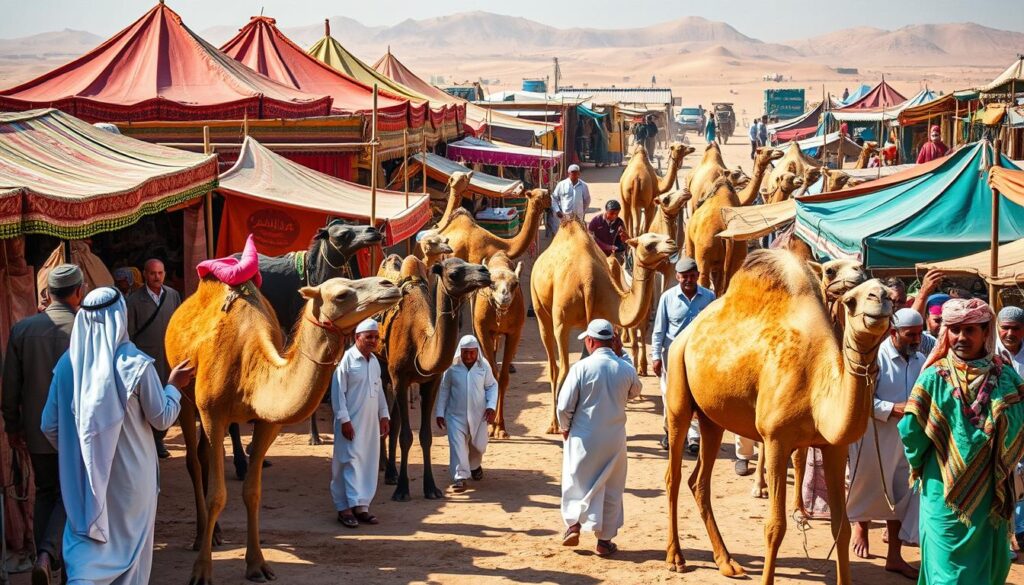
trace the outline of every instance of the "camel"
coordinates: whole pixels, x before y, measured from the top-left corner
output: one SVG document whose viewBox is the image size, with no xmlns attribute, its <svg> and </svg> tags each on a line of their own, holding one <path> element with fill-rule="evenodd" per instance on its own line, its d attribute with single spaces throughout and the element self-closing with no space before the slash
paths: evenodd
<svg viewBox="0 0 1024 585">
<path fill-rule="evenodd" d="M 754 201 L 770 164 L 784 155 L 778 150 L 766 148 L 757 151 L 754 163 L 754 175 L 744 189 L 737 193 L 725 176 L 715 182 L 705 201 L 694 213 L 686 227 L 687 237 L 685 241 L 686 254 L 695 260 L 700 270 L 700 285 L 706 287 L 713 286 L 717 296 L 726 293 L 732 274 L 739 268 L 746 253 L 746 243 L 716 237 L 726 227 L 720 211 L 725 207 L 736 207 L 748 205 Z"/>
<path fill-rule="evenodd" d="M 691 171 L 686 182 L 687 189 L 695 196 L 686 205 L 691 216 L 698 206 L 698 200 L 704 198 L 708 190 L 719 178 L 730 173 L 726 167 L 722 158 L 721 148 L 716 142 L 707 145 L 701 160 Z"/>
<path fill-rule="evenodd" d="M 491 285 L 478 290 L 474 310 L 473 326 L 485 357 L 495 372 L 499 387 L 495 422 L 489 425 L 489 437 L 503 439 L 509 438 L 505 423 L 505 397 L 510 381 L 510 368 L 517 351 L 526 317 L 525 304 L 520 279 L 523 262 L 514 263 L 503 251 L 483 262 L 491 276 Z M 503 352 L 500 369 L 497 361 L 498 345 L 504 337 Z"/>
<path fill-rule="evenodd" d="M 250 281 L 235 290 L 207 276 L 173 315 L 166 334 L 167 358 L 175 364 L 188 358 L 196 369 L 195 384 L 184 390 L 179 421 L 185 442 L 187 467 L 192 480 L 197 511 L 197 533 L 193 548 L 199 551 L 190 579 L 190 584 L 212 583 L 212 554 L 217 520 L 226 503 L 224 471 L 224 437 L 230 424 L 254 421 L 251 449 L 251 466 L 244 483 L 243 496 L 247 511 L 246 578 L 255 581 L 276 578 L 260 548 L 259 521 L 262 465 L 266 452 L 284 425 L 297 423 L 312 416 L 329 386 L 330 377 L 344 350 L 343 337 L 364 319 L 399 302 L 399 288 L 379 277 L 350 280 L 335 277 L 315 286 L 304 286 L 298 291 L 307 301 L 288 347 L 284 349 L 284 338 L 272 305 Z M 198 412 L 202 442 L 195 424 Z"/>
<path fill-rule="evenodd" d="M 782 202 L 790 198 L 797 190 L 802 188 L 805 184 L 803 177 L 790 172 L 785 172 L 779 178 L 776 190 L 772 193 L 765 195 L 765 204 Z M 807 169 L 812 169 L 815 167 L 807 167 Z"/>
<path fill-rule="evenodd" d="M 641 145 L 637 145 L 630 160 L 619 181 L 620 196 L 622 201 L 624 223 L 631 236 L 647 232 L 654 218 L 655 208 L 654 198 L 672 189 L 685 156 L 696 151 L 693 147 L 674 142 L 669 146 L 670 151 L 668 169 L 666 175 L 659 178 L 656 171 L 649 161 L 646 149 Z"/>
<path fill-rule="evenodd" d="M 381 356 L 397 399 L 391 409 L 391 428 L 389 438 L 385 483 L 396 486 L 392 499 L 397 502 L 410 500 L 408 467 L 410 450 L 413 440 L 409 409 L 409 387 L 418 383 L 421 400 L 419 438 L 423 456 L 423 489 L 426 499 L 440 499 L 444 494 L 437 488 L 432 472 L 430 455 L 432 440 L 433 407 L 440 375 L 451 365 L 459 340 L 459 314 L 461 305 L 468 295 L 492 283 L 488 270 L 482 265 L 468 263 L 458 258 L 447 258 L 429 270 L 437 277 L 435 309 L 432 314 L 426 282 L 427 270 L 422 261 L 410 255 L 402 263 L 400 277 L 402 299 L 396 307 L 385 313 L 381 329 Z M 400 472 L 396 467 L 397 448 L 401 444 L 401 461 Z"/>
<path fill-rule="evenodd" d="M 448 191 L 448 196 L 445 209 L 434 229 L 438 229 L 446 225 L 455 211 L 461 208 L 462 201 L 469 186 L 474 171 L 467 172 L 455 172 L 449 178 L 446 187 Z"/>
<path fill-rule="evenodd" d="M 829 192 L 841 190 L 847 186 L 851 179 L 850 175 L 838 170 L 832 170 L 822 167 L 822 175 L 824 178 L 824 183 L 822 192 Z"/>
<path fill-rule="evenodd" d="M 762 584 L 774 584 L 778 550 L 786 529 L 785 500 L 787 463 L 794 449 L 813 446 L 822 449 L 832 515 L 831 527 L 836 543 L 838 585 L 850 585 L 849 550 L 850 528 L 845 511 L 845 472 L 848 446 L 864 434 L 870 416 L 878 347 L 888 332 L 892 306 L 887 290 L 876 279 L 864 283 L 843 295 L 846 317 L 842 346 L 836 340 L 821 295 L 821 285 L 807 264 L 782 250 L 757 250 L 748 257 L 725 296 L 702 312 L 670 346 L 667 391 L 670 454 L 666 481 L 669 498 L 669 530 L 666 559 L 672 571 L 685 570 L 685 562 L 679 542 L 677 512 L 682 457 L 686 430 L 695 412 L 700 423 L 701 441 L 697 465 L 688 480 L 713 548 L 715 561 L 722 574 L 733 578 L 746 574 L 726 548 L 711 508 L 711 475 L 725 429 L 762 442 L 769 488 L 770 514 L 765 525 L 766 550 Z M 730 347 L 732 353 L 723 360 L 722 347 Z"/>
<path fill-rule="evenodd" d="M 816 167 L 820 167 L 821 163 L 811 158 L 804 154 L 796 142 L 792 140 L 784 150 L 784 156 L 779 159 L 767 180 L 762 186 L 763 191 L 767 193 L 774 193 L 778 188 L 778 182 L 783 174 L 789 172 L 798 176 L 803 175 L 805 168 L 809 166 Z"/>
<path fill-rule="evenodd" d="M 435 230 L 429 230 L 420 237 L 417 256 L 422 258 L 428 269 L 437 264 L 448 255 L 454 253 L 448 242 L 448 238 L 440 234 Z"/>
<path fill-rule="evenodd" d="M 569 365 L 569 335 L 572 329 L 583 329 L 594 318 L 603 318 L 623 329 L 634 328 L 648 318 L 652 299 L 653 275 L 678 249 L 674 241 L 663 235 L 645 233 L 626 242 L 635 249 L 631 288 L 623 290 L 613 278 L 607 266 L 606 256 L 600 251 L 582 222 L 572 219 L 563 222 L 549 246 L 535 261 L 531 278 L 531 293 L 542 340 L 547 354 L 552 397 L 552 422 L 547 433 L 559 432 L 554 410 L 557 393 L 567 374 Z"/>
<path fill-rule="evenodd" d="M 526 193 L 528 200 L 523 222 L 518 235 L 508 239 L 498 237 L 478 225 L 472 215 L 461 209 L 454 211 L 448 224 L 439 228 L 438 233 L 447 238 L 454 256 L 468 262 L 479 263 L 485 258 L 493 256 L 499 252 L 504 252 L 511 258 L 517 258 L 527 251 L 534 242 L 546 211 L 552 203 L 547 189 L 532 189 Z"/>
<path fill-rule="evenodd" d="M 857 160 L 853 168 L 856 169 L 867 169 L 871 157 L 878 152 L 878 143 L 871 141 L 865 141 L 862 146 Z"/>
</svg>

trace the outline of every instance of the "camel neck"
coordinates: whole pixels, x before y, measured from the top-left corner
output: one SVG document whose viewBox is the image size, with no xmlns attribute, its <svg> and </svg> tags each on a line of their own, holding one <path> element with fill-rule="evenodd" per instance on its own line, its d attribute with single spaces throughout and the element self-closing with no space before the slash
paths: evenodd
<svg viewBox="0 0 1024 585">
<path fill-rule="evenodd" d="M 819 432 L 831 445 L 846 445 L 855 442 L 864 434 L 872 411 L 871 406 L 878 373 L 877 356 L 884 335 L 878 338 L 865 334 L 857 335 L 847 322 L 846 330 L 837 350 L 838 355 L 832 363 L 839 362 L 840 366 L 832 375 L 823 398 L 816 404 Z M 844 417 L 835 415 L 844 412 Z"/>
<path fill-rule="evenodd" d="M 748 185 L 741 191 L 737 194 L 741 206 L 746 206 L 750 205 L 755 201 L 757 197 L 766 172 L 767 164 L 755 164 L 754 173 Z"/>
<path fill-rule="evenodd" d="M 642 320 L 647 318 L 651 302 L 651 283 L 653 271 L 637 261 L 634 265 L 632 276 L 632 282 L 630 290 L 626 291 L 622 297 L 619 306 L 619 325 L 624 328 L 630 328 L 637 327 Z"/>
<path fill-rule="evenodd" d="M 454 353 L 458 342 L 458 323 L 462 297 L 456 298 L 445 288 L 442 277 L 438 277 L 437 282 L 434 325 L 431 332 L 416 358 L 416 367 L 420 373 L 430 375 L 441 374 L 451 363 L 451 357 Z"/>
<path fill-rule="evenodd" d="M 540 206 L 537 200 L 532 198 L 528 200 L 525 216 L 525 220 L 518 234 L 509 240 L 504 240 L 508 243 L 507 254 L 510 258 L 517 258 L 527 251 L 534 240 L 535 236 L 540 224 Z"/>
</svg>

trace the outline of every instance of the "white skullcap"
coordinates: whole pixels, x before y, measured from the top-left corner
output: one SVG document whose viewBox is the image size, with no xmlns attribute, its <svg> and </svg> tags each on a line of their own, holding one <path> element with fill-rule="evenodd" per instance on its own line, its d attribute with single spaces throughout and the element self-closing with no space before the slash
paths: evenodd
<svg viewBox="0 0 1024 585">
<path fill-rule="evenodd" d="M 355 331 L 356 334 L 372 331 L 379 331 L 379 326 L 378 322 L 371 318 L 367 318 L 360 323 L 357 327 Z"/>
<path fill-rule="evenodd" d="M 924 322 L 920 313 L 910 308 L 903 308 L 896 312 L 893 319 L 893 326 L 896 328 L 903 328 L 919 326 L 923 326 Z"/>
<path fill-rule="evenodd" d="M 580 172 L 581 168 L 578 164 L 571 164 L 568 168 L 568 172 Z"/>
<path fill-rule="evenodd" d="M 460 339 L 459 346 L 459 350 L 470 349 L 479 349 L 480 347 L 479 343 L 476 337 L 472 335 L 465 335 Z"/>
</svg>

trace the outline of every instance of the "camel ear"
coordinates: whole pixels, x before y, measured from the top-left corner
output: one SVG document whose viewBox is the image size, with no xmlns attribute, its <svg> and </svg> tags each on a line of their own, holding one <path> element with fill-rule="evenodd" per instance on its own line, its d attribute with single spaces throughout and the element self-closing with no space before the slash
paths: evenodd
<svg viewBox="0 0 1024 585">
<path fill-rule="evenodd" d="M 808 260 L 806 263 L 817 276 L 820 279 L 823 275 L 823 268 L 820 263 Z"/>
<path fill-rule="evenodd" d="M 518 262 L 514 272 L 515 272 L 516 277 L 518 278 L 521 276 L 522 266 L 523 268 L 523 264 L 520 260 L 520 262 Z"/>
<path fill-rule="evenodd" d="M 443 273 L 443 269 L 441 264 L 439 263 L 434 265 L 430 268 L 430 272 L 434 274 L 439 276 Z"/>
<path fill-rule="evenodd" d="M 319 287 L 304 286 L 298 291 L 302 297 L 306 299 L 321 299 L 322 295 Z"/>
<path fill-rule="evenodd" d="M 466 173 L 467 175 L 467 179 L 471 179 L 475 171 L 471 170 Z"/>
<path fill-rule="evenodd" d="M 625 243 L 630 246 L 635 248 L 637 247 L 639 243 L 637 238 L 629 238 Z"/>
</svg>

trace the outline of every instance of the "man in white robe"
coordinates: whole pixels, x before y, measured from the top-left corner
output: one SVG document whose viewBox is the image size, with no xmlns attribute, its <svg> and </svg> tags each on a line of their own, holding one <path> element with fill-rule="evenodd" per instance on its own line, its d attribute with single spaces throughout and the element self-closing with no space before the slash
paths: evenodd
<svg viewBox="0 0 1024 585">
<path fill-rule="evenodd" d="M 180 408 L 180 389 L 191 383 L 195 370 L 186 361 L 171 370 L 166 387 L 161 384 L 153 358 L 138 350 L 127 336 L 127 309 L 123 298 L 115 288 L 104 287 L 87 294 L 75 319 L 70 346 L 56 366 L 40 428 L 58 452 L 62 495 L 68 517 L 63 539 L 64 559 L 68 585 L 144 585 L 149 583 L 153 548 L 153 534 L 159 491 L 159 468 L 157 450 L 152 438 L 153 429 L 166 430 L 176 421 Z"/>
<path fill-rule="evenodd" d="M 1024 309 L 1014 306 L 1006 306 L 998 313 L 998 336 L 996 344 L 996 350 L 1018 374 L 1024 376 Z M 1015 507 L 1014 536 L 1019 550 L 1024 550 L 1024 501 L 1018 501 Z M 1024 463 L 1018 463 L 1018 473 L 1024 473 Z"/>
<path fill-rule="evenodd" d="M 337 520 L 347 528 L 357 528 L 360 523 L 378 524 L 379 520 L 369 512 L 369 506 L 376 492 L 380 457 L 380 438 L 389 432 L 389 417 L 387 400 L 382 385 L 380 364 L 373 352 L 379 343 L 379 325 L 372 319 L 366 319 L 356 327 L 355 345 L 346 351 L 332 378 L 331 396 L 334 413 L 334 446 L 330 489 L 337 513 Z"/>
<path fill-rule="evenodd" d="M 435 409 L 436 422 L 439 427 L 447 430 L 450 456 L 449 471 L 453 481 L 451 488 L 456 494 L 465 491 L 467 478 L 479 481 L 483 478 L 482 459 L 488 443 L 488 423 L 494 423 L 498 393 L 498 385 L 489 363 L 479 355 L 480 349 L 478 340 L 472 334 L 461 337 L 458 351 L 451 366 L 444 374 L 440 383 Z"/>
<path fill-rule="evenodd" d="M 612 347 L 617 347 L 612 324 L 606 320 L 595 319 L 581 336 L 590 355 L 571 367 L 558 395 L 557 416 L 564 441 L 563 456 L 561 512 L 566 529 L 562 543 L 567 546 L 578 545 L 581 530 L 593 531 L 598 539 L 597 553 L 602 556 L 612 555 L 618 548 L 612 541 L 624 521 L 622 501 L 627 475 L 626 424 L 626 401 L 640 395 L 642 385 L 634 368 L 615 353 Z"/>
<path fill-rule="evenodd" d="M 909 487 L 910 467 L 901 449 L 902 443 L 897 425 L 902 417 L 907 400 L 923 367 L 926 357 L 919 350 L 924 322 L 919 312 L 907 308 L 897 311 L 890 334 L 880 345 L 877 360 L 879 370 L 873 403 L 873 416 L 861 441 L 850 446 L 848 469 L 851 480 L 846 513 L 853 527 L 852 548 L 858 557 L 869 558 L 868 536 L 870 521 L 886 521 L 888 533 L 888 548 L 885 569 L 916 580 L 918 571 L 902 558 L 902 543 L 918 543 L 919 499 Z"/>
</svg>

